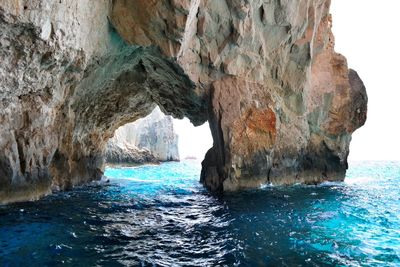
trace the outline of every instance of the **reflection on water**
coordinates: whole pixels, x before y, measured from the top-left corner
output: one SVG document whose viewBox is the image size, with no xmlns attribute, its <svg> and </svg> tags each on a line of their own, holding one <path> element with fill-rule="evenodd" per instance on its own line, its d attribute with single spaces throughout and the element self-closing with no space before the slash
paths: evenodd
<svg viewBox="0 0 400 267">
<path fill-rule="evenodd" d="M 329 183 L 318 186 L 266 187 L 262 189 L 220 196 L 213 196 L 206 192 L 198 182 L 200 167 L 197 163 L 184 162 L 134 168 L 108 169 L 106 174 L 112 181 L 107 185 L 92 184 L 69 192 L 57 194 L 32 203 L 21 203 L 0 207 L 0 266 L 40 266 L 64 264 L 74 266 L 110 265 L 114 266 L 143 265 L 169 266 L 174 265 L 197 266 L 223 265 L 252 266 L 261 265 L 278 266 L 282 265 L 291 266 L 295 265 L 312 266 L 322 265 L 371 266 L 400 266 L 400 164 L 393 162 L 365 162 L 352 165 L 345 183 Z"/>
</svg>

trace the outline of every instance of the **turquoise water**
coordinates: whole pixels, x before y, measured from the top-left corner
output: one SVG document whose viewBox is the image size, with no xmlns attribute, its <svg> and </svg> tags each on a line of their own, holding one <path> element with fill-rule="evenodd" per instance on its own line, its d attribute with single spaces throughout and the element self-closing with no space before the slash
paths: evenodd
<svg viewBox="0 0 400 267">
<path fill-rule="evenodd" d="M 36 202 L 14 204 L 0 207 L 0 266 L 228 266 L 319 266 L 323 265 L 342 266 L 400 266 L 400 162 L 365 162 L 351 164 L 346 182 L 325 184 L 319 186 L 265 187 L 261 189 L 220 196 L 214 196 L 205 191 L 199 182 L 200 164 L 192 162 L 183 162 L 133 168 L 107 169 L 106 176 L 110 177 L 110 182 L 106 184 L 96 183 L 70 191 L 53 195 Z"/>
</svg>

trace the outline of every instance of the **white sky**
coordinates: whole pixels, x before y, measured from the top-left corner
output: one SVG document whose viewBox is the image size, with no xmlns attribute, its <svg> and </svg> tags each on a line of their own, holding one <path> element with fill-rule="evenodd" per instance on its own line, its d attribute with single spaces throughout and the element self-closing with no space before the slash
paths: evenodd
<svg viewBox="0 0 400 267">
<path fill-rule="evenodd" d="M 356 70 L 364 82 L 369 98 L 367 123 L 353 134 L 353 139 L 350 149 L 350 160 L 381 160 L 400 159 L 400 80 L 400 0 L 332 0 L 331 12 L 333 16 L 333 29 L 336 41 L 336 51 L 347 56 L 349 67 Z M 174 120 L 174 125 L 179 135 L 179 147 L 182 160 L 187 156 L 195 156 L 199 159 L 203 159 L 206 151 L 213 145 L 208 123 L 196 128 L 187 119 L 183 120 Z"/>
<path fill-rule="evenodd" d="M 333 16 L 333 30 L 336 41 L 336 51 L 347 56 L 349 66 L 357 71 L 366 86 L 369 99 L 368 108 L 368 116 L 366 124 L 354 133 L 350 149 L 350 160 L 371 159 L 381 160 L 394 159 L 400 159 L 400 87 L 399 83 L 400 73 L 400 0 L 332 0 L 331 12 Z"/>
<path fill-rule="evenodd" d="M 208 122 L 207 122 L 200 126 L 194 127 L 186 117 L 185 119 L 181 120 L 174 119 L 174 127 L 176 131 L 179 136 L 179 146 L 180 158 L 183 159 L 188 156 L 194 156 L 199 160 L 203 160 L 206 153 L 208 149 L 212 147 L 213 142 Z"/>
</svg>

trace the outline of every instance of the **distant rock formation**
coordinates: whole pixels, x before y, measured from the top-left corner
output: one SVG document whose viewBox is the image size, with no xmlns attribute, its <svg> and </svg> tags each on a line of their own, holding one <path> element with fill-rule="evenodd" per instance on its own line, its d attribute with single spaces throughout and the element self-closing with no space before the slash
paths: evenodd
<svg viewBox="0 0 400 267">
<path fill-rule="evenodd" d="M 160 163 L 154 156 L 148 149 L 140 149 L 137 147 L 127 143 L 121 144 L 110 142 L 107 145 L 105 155 L 107 165 L 108 164 L 115 165 L 113 164 L 122 165 L 137 165 L 149 163 Z"/>
<path fill-rule="evenodd" d="M 180 160 L 178 148 L 178 135 L 174 132 L 172 117 L 164 115 L 158 107 L 156 107 L 151 114 L 146 117 L 125 125 L 117 129 L 113 137 L 108 142 L 105 155 L 106 155 L 106 162 L 114 164 L 133 164 L 154 163 L 162 161 L 178 161 Z"/>
</svg>

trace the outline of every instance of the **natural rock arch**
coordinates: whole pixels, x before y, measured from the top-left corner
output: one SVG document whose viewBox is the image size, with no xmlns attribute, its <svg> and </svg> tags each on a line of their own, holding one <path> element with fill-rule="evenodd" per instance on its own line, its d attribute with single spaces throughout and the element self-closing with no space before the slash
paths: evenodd
<svg viewBox="0 0 400 267">
<path fill-rule="evenodd" d="M 108 140 L 120 126 L 146 116 L 158 105 L 164 112 L 179 118 L 188 117 L 196 125 L 204 123 L 207 119 L 206 100 L 200 95 L 195 92 L 195 86 L 177 65 L 160 54 L 159 50 L 153 47 L 148 48 L 125 46 L 120 48 L 117 54 L 112 54 L 94 66 L 88 68 L 88 73 L 77 86 L 76 93 L 71 97 L 70 110 L 74 115 L 74 119 L 69 129 L 65 131 L 64 141 L 56 152 L 60 157 L 52 162 L 52 173 L 62 188 L 69 187 L 96 178 L 101 177 L 103 164 L 103 153 Z"/>
<path fill-rule="evenodd" d="M 297 1 L 259 0 L 249 1 L 177 0 L 171 1 L 79 0 L 63 1 L 37 0 L 25 5 L 12 0 L 3 0 L 0 9 L 0 54 L 3 62 L 0 68 L 0 123 L 0 202 L 31 199 L 58 189 L 66 189 L 101 177 L 103 162 L 102 154 L 108 139 L 119 126 L 148 114 L 156 104 L 166 113 L 180 118 L 187 117 L 196 125 L 209 121 L 215 144 L 204 159 L 201 180 L 211 190 L 235 190 L 248 187 L 256 187 L 263 183 L 288 184 L 297 182 L 314 183 L 326 180 L 343 180 L 347 166 L 348 150 L 352 132 L 364 124 L 366 118 L 367 100 L 365 89 L 356 72 L 348 69 L 345 58 L 334 52 L 334 39 L 331 32 L 330 1 L 301 0 Z"/>
</svg>

